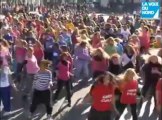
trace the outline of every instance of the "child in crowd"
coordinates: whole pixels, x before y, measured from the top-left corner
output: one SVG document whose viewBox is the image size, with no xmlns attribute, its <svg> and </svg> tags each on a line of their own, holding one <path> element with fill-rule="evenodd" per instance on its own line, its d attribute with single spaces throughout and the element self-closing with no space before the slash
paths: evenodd
<svg viewBox="0 0 162 120">
<path fill-rule="evenodd" d="M 33 88 L 34 89 L 33 94 L 32 103 L 30 107 L 30 113 L 31 113 L 29 117 L 31 118 L 38 105 L 42 103 L 43 104 L 46 106 L 47 116 L 47 120 L 52 120 L 51 116 L 52 112 L 51 99 L 51 93 L 50 86 L 52 86 L 52 73 L 49 69 L 49 65 L 51 64 L 50 62 L 46 60 L 42 60 L 40 63 L 40 70 L 36 73 L 34 77 Z"/>
<path fill-rule="evenodd" d="M 70 73 L 71 64 L 68 60 L 69 55 L 67 54 L 69 53 L 65 53 L 65 52 L 61 54 L 60 61 L 57 67 L 58 71 L 57 78 L 58 79 L 57 84 L 57 89 L 54 95 L 54 101 L 55 101 L 57 100 L 60 93 L 64 85 L 66 88 L 68 103 L 69 108 L 71 105 L 71 86 L 70 81 L 71 83 L 70 79 L 71 71 Z"/>
</svg>

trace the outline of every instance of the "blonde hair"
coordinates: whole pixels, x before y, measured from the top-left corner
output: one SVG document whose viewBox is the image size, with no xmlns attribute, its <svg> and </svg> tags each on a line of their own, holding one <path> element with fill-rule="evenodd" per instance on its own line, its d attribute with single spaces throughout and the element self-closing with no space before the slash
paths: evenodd
<svg viewBox="0 0 162 120">
<path fill-rule="evenodd" d="M 29 51 L 34 52 L 34 48 L 33 47 L 29 47 L 28 50 Z"/>
<path fill-rule="evenodd" d="M 133 79 L 131 80 L 137 80 L 139 77 L 135 71 L 135 69 L 131 68 L 130 68 L 126 70 L 125 73 L 118 76 L 120 79 L 121 80 L 126 82 L 130 81 L 129 77 L 131 74 Z"/>
<path fill-rule="evenodd" d="M 108 37 L 110 38 L 106 39 L 106 44 L 110 45 L 109 44 L 111 40 L 112 41 L 114 46 L 116 43 L 114 38 L 112 37 Z"/>
<path fill-rule="evenodd" d="M 104 59 L 105 58 L 109 59 L 110 57 L 101 47 L 96 49 L 92 52 L 92 56 L 97 56 L 98 54 L 99 51 L 101 55 Z"/>
<path fill-rule="evenodd" d="M 9 48 L 10 46 L 7 40 L 3 39 L 1 39 L 1 42 L 5 48 Z"/>
<path fill-rule="evenodd" d="M 43 66 L 46 68 L 50 67 L 48 66 L 52 64 L 49 60 L 41 60 L 40 64 L 38 65 Z"/>
</svg>

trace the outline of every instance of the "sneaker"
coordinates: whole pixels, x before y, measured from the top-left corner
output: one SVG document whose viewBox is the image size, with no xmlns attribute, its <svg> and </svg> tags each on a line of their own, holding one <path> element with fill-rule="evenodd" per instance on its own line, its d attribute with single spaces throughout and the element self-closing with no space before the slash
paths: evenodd
<svg viewBox="0 0 162 120">
<path fill-rule="evenodd" d="M 47 120 L 53 120 L 51 116 L 52 115 L 47 115 Z"/>
<path fill-rule="evenodd" d="M 71 107 L 71 103 L 67 103 L 69 104 L 66 106 Z"/>
<path fill-rule="evenodd" d="M 3 116 L 7 116 L 11 114 L 11 112 L 5 112 L 4 111 Z"/>
</svg>

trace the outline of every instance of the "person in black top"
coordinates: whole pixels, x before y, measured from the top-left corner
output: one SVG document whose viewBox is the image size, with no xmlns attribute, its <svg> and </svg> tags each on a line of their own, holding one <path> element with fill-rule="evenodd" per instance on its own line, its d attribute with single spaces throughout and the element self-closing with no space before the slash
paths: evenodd
<svg viewBox="0 0 162 120">
<path fill-rule="evenodd" d="M 144 66 L 142 68 L 143 75 L 144 85 L 142 89 L 142 94 L 144 98 L 144 99 L 151 98 L 152 98 L 153 95 L 155 99 L 155 91 L 156 85 L 159 79 L 162 75 L 162 65 L 159 63 L 158 58 L 156 55 L 153 55 L 148 58 L 148 63 L 144 64 Z M 155 107 L 156 105 L 156 99 L 155 101 Z"/>
<path fill-rule="evenodd" d="M 120 63 L 119 61 L 120 57 L 119 59 L 120 56 L 117 54 L 113 54 L 111 57 L 110 61 L 109 62 L 109 69 L 108 67 L 109 72 L 113 73 L 114 75 L 118 75 L 122 72 L 122 68 Z"/>
<path fill-rule="evenodd" d="M 118 75 L 122 73 L 122 67 L 119 60 L 120 58 L 121 57 L 117 54 L 113 54 L 111 57 L 110 61 L 109 62 L 109 69 L 108 67 L 109 72 L 110 72 L 115 75 Z M 115 98 L 115 103 L 117 110 L 122 111 L 120 109 L 122 105 L 120 102 L 120 98 L 122 94 L 120 90 L 117 88 L 115 90 L 115 96 L 116 100 Z M 118 120 L 120 116 L 116 116 L 115 120 Z"/>
</svg>

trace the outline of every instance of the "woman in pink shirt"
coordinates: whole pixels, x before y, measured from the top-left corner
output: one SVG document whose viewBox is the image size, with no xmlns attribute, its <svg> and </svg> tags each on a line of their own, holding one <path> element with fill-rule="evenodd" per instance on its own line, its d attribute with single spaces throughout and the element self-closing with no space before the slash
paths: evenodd
<svg viewBox="0 0 162 120">
<path fill-rule="evenodd" d="M 101 38 L 100 32 L 97 32 L 93 35 L 92 40 L 92 46 L 93 48 L 97 48 L 102 47 Z"/>
<path fill-rule="evenodd" d="M 64 53 L 66 52 L 62 53 L 60 60 L 60 62 L 58 66 L 58 70 L 57 79 L 58 79 L 57 84 L 57 89 L 54 96 L 54 101 L 56 101 L 59 95 L 59 94 L 61 91 L 64 85 L 66 88 L 68 102 L 68 105 L 70 108 L 71 104 L 71 99 L 70 86 L 71 88 L 70 83 L 70 75 L 71 75 L 70 71 L 70 67 L 71 65 L 69 61 L 68 62 L 68 57 L 69 57 L 68 53 Z"/>
<path fill-rule="evenodd" d="M 0 42 L 0 60 L 1 58 L 3 62 L 2 66 L 8 66 L 9 64 L 9 60 L 11 57 L 8 46 L 7 46 L 3 43 L 7 42 L 3 40 Z"/>
<path fill-rule="evenodd" d="M 40 61 L 44 59 L 44 53 L 42 43 L 41 45 L 40 41 L 36 41 L 35 45 L 34 46 L 34 54 L 37 60 L 37 61 L 39 65 Z"/>
<path fill-rule="evenodd" d="M 20 32 L 17 27 L 18 26 L 14 26 L 12 29 L 12 32 L 11 32 L 15 38 L 19 38 L 21 34 L 20 33 Z"/>
<path fill-rule="evenodd" d="M 14 53 L 15 54 L 16 68 L 16 80 L 19 84 L 21 80 L 21 74 L 24 66 L 25 58 L 27 50 L 26 45 L 27 47 L 27 42 L 22 40 L 16 40 L 15 43 L 16 41 L 15 45 L 16 43 Z"/>
<path fill-rule="evenodd" d="M 25 97 L 26 99 L 27 96 L 31 94 L 32 87 L 34 76 L 39 70 L 39 66 L 38 66 L 36 57 L 34 55 L 34 51 L 32 47 L 29 47 L 27 53 L 25 60 L 26 62 L 26 70 L 27 74 L 26 78 L 27 78 L 25 81 L 24 98 Z"/>
<path fill-rule="evenodd" d="M 145 49 L 148 53 L 148 50 L 150 46 L 150 39 L 149 28 L 146 26 L 145 25 L 142 29 L 141 34 L 139 36 L 140 42 L 140 46 L 145 48 Z"/>
<path fill-rule="evenodd" d="M 108 65 L 108 59 L 109 57 L 107 53 L 101 48 L 99 48 L 95 50 L 93 54 L 92 53 L 93 58 L 91 62 L 91 65 L 93 73 L 93 78 L 95 78 L 106 71 L 108 68 L 109 63 Z"/>
</svg>

